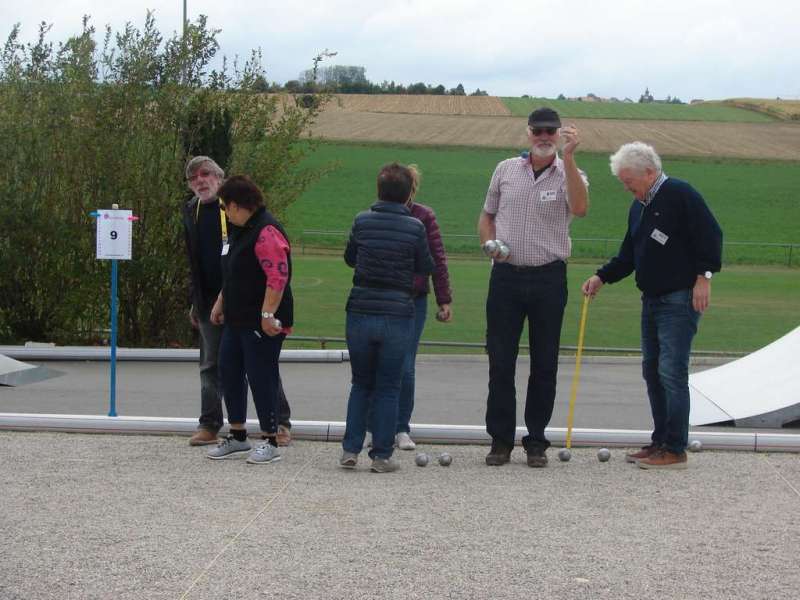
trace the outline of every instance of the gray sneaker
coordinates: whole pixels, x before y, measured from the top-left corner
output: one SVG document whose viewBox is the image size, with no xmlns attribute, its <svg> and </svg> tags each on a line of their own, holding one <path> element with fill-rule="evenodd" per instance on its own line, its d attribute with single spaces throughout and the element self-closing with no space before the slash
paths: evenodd
<svg viewBox="0 0 800 600">
<path fill-rule="evenodd" d="M 343 451 L 339 463 L 341 467 L 349 469 L 353 469 L 356 467 L 358 460 L 358 455 L 354 453 L 346 451 Z"/>
<path fill-rule="evenodd" d="M 400 467 L 398 462 L 390 458 L 373 458 L 371 466 L 371 471 L 378 473 L 387 473 L 397 471 Z"/>
<path fill-rule="evenodd" d="M 238 441 L 230 435 L 222 439 L 214 449 L 208 450 L 207 457 L 216 460 L 230 458 L 234 457 L 238 455 L 248 453 L 251 449 L 251 445 L 248 440 L 242 441 Z"/>
<path fill-rule="evenodd" d="M 266 441 L 259 445 L 258 445 L 248 457 L 246 462 L 252 464 L 265 464 L 275 462 L 281 460 L 282 456 L 277 447 L 272 446 L 270 443 Z"/>
</svg>

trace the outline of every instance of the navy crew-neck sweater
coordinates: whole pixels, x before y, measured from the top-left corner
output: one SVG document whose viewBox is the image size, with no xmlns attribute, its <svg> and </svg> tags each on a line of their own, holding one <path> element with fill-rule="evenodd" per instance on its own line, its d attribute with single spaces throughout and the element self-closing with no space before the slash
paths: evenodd
<svg viewBox="0 0 800 600">
<path fill-rule="evenodd" d="M 617 255 L 596 272 L 604 283 L 613 283 L 622 279 L 635 270 L 636 286 L 648 297 L 661 295 L 682 289 L 692 288 L 698 275 L 703 275 L 706 271 L 717 272 L 721 269 L 722 232 L 718 223 L 700 194 L 689 183 L 669 177 L 661 186 L 649 205 L 645 206 L 637 200 L 633 201 L 629 211 L 627 232 Z"/>
</svg>

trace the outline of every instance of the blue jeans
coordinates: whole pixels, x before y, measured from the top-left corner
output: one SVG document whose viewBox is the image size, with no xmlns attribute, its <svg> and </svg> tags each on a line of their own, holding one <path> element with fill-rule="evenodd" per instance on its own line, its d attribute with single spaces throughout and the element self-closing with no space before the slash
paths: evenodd
<svg viewBox="0 0 800 600">
<path fill-rule="evenodd" d="M 690 396 L 688 384 L 688 369 L 691 344 L 697 330 L 700 314 L 692 308 L 692 291 L 687 289 L 670 293 L 657 297 L 642 297 L 641 340 L 643 360 L 642 367 L 654 423 L 652 443 L 675 453 L 683 452 L 687 448 L 690 406 Z"/>
<path fill-rule="evenodd" d="M 232 327 L 226 325 L 223 332 L 219 352 L 220 375 L 223 384 L 225 405 L 227 409 L 229 423 L 242 424 L 246 423 L 247 407 L 247 388 L 249 384 L 262 433 L 272 434 L 276 433 L 279 420 L 279 357 L 285 334 L 270 337 L 263 332 L 247 328 Z"/>
<path fill-rule="evenodd" d="M 396 432 L 410 432 L 410 420 L 414 408 L 415 394 L 415 362 L 420 339 L 425 325 L 427 312 L 427 294 L 415 298 L 414 303 L 415 313 L 413 337 L 403 365 L 403 377 L 400 391 Z"/>
<path fill-rule="evenodd" d="M 398 317 L 348 312 L 346 320 L 346 336 L 352 375 L 351 388 L 348 402 L 346 428 L 342 446 L 345 451 L 358 454 L 362 449 L 368 424 L 373 434 L 372 438 L 373 446 L 368 455 L 372 458 L 388 458 L 392 455 L 398 414 L 398 403 L 405 357 L 413 337 L 414 317 Z"/>
<path fill-rule="evenodd" d="M 508 448 L 514 447 L 516 424 L 516 400 L 515 371 L 524 319 L 528 318 L 530 362 L 524 417 L 528 432 L 521 442 L 526 450 L 537 448 L 546 449 L 550 444 L 544 433 L 551 418 L 555 400 L 561 327 L 568 294 L 565 263 L 560 260 L 538 267 L 518 267 L 500 262 L 492 268 L 486 305 L 487 332 L 486 345 L 489 361 L 489 391 L 487 400 L 486 421 L 487 431 L 494 441 Z"/>
</svg>

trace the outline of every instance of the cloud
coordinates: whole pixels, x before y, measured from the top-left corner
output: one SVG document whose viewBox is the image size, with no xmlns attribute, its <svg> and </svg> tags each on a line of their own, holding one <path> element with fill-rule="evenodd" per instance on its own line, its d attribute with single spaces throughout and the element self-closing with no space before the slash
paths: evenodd
<svg viewBox="0 0 800 600">
<path fill-rule="evenodd" d="M 269 79 L 284 82 L 310 67 L 312 57 L 327 47 L 339 55 L 325 64 L 364 65 L 371 81 L 424 82 L 452 87 L 461 82 L 469 90 L 479 87 L 498 95 L 576 95 L 591 92 L 604 96 L 637 97 L 648 85 L 659 98 L 669 94 L 684 99 L 741 96 L 800 96 L 797 59 L 800 55 L 794 3 L 787 0 L 761 0 L 757 11 L 745 0 L 665 1 L 618 0 L 604 3 L 582 0 L 383 0 L 304 0 L 300 2 L 241 0 L 220 1 L 188 0 L 189 15 L 208 14 L 210 26 L 223 30 L 218 39 L 226 56 L 249 56 L 250 49 L 261 47 Z M 5 3 L 0 9 L 1 23 L 23 22 L 23 34 L 32 40 L 40 20 L 55 23 L 50 38 L 59 41 L 80 29 L 80 14 L 89 13 L 99 30 L 108 22 L 118 30 L 127 20 L 141 26 L 147 5 L 154 9 L 158 25 L 165 35 L 181 29 L 181 1 L 152 0 L 146 4 L 125 0 L 41 0 L 35 3 Z"/>
</svg>

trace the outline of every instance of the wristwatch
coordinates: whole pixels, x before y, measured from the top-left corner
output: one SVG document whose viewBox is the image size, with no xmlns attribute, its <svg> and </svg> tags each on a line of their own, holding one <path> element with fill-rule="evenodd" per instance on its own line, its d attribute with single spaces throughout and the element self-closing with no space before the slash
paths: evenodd
<svg viewBox="0 0 800 600">
<path fill-rule="evenodd" d="M 705 279 L 710 280 L 712 279 L 713 273 L 710 271 L 705 271 L 702 275 Z"/>
<path fill-rule="evenodd" d="M 270 319 L 275 317 L 274 313 L 268 312 L 262 312 L 261 314 L 262 318 L 266 319 Z"/>
</svg>

